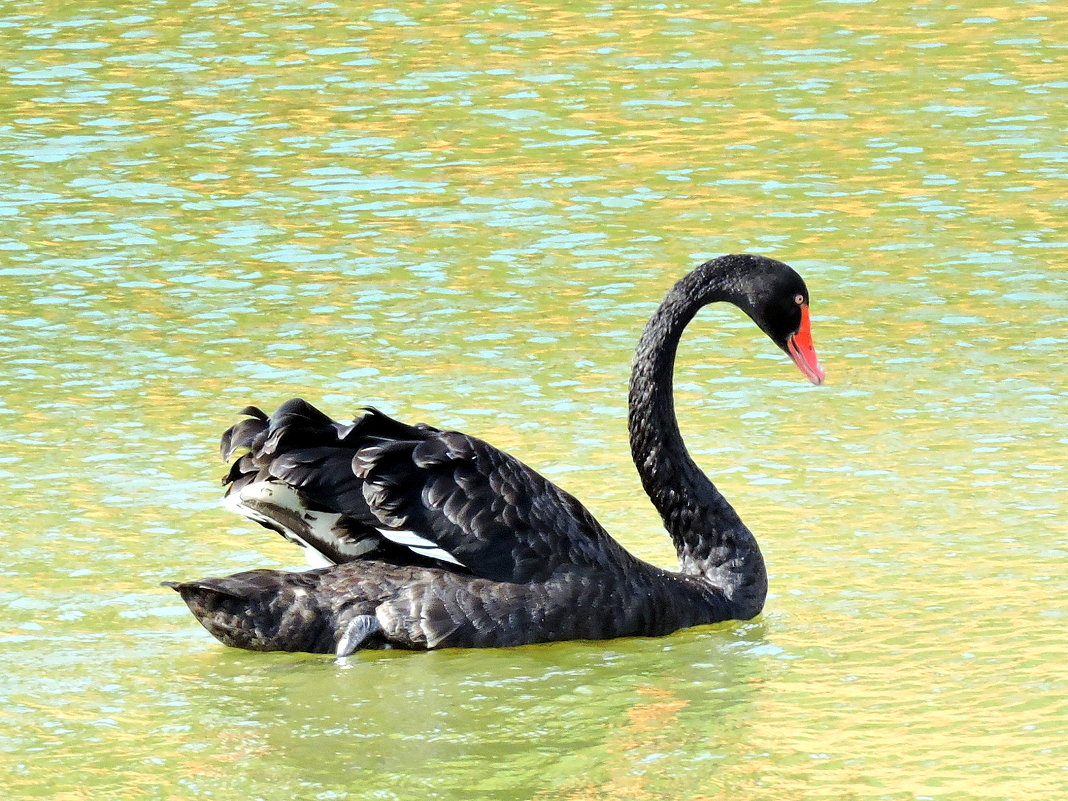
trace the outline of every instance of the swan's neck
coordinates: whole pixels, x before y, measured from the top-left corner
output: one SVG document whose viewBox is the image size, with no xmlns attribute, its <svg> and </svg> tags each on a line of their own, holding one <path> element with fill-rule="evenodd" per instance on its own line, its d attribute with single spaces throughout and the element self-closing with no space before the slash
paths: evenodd
<svg viewBox="0 0 1068 801">
<path fill-rule="evenodd" d="M 755 538 L 723 496 L 693 461 L 683 443 L 673 405 L 673 373 L 676 351 L 684 329 L 701 307 L 715 301 L 737 302 L 742 300 L 730 283 L 713 269 L 699 269 L 679 282 L 651 318 L 641 338 L 634 361 L 629 398 L 629 424 L 632 455 L 646 491 L 662 517 L 678 553 L 681 573 L 702 576 L 729 599 L 739 619 L 753 617 L 762 608 L 767 588 L 766 568 Z M 703 267 L 714 268 L 714 262 Z"/>
</svg>

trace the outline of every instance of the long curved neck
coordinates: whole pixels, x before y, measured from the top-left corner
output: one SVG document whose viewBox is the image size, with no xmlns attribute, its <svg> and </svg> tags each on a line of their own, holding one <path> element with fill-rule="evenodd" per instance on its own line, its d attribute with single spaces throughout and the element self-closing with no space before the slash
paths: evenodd
<svg viewBox="0 0 1068 801">
<path fill-rule="evenodd" d="M 680 434 L 673 401 L 673 372 L 677 347 L 686 326 L 702 306 L 715 301 L 742 302 L 736 283 L 713 261 L 683 278 L 671 291 L 649 321 L 638 345 L 632 372 L 629 400 L 629 427 L 632 455 L 645 489 L 663 519 L 679 556 L 681 573 L 702 576 L 730 600 L 736 617 L 745 619 L 756 615 L 762 608 L 767 589 L 767 577 L 764 562 L 755 538 L 720 492 L 694 462 L 688 452 Z"/>
</svg>

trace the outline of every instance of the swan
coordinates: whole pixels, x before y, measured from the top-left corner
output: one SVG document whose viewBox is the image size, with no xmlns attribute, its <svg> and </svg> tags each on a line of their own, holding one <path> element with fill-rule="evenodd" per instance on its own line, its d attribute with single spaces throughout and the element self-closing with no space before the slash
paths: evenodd
<svg viewBox="0 0 1068 801">
<path fill-rule="evenodd" d="M 577 500 L 513 456 L 467 434 L 398 421 L 369 406 L 351 422 L 336 422 L 300 398 L 287 401 L 270 416 L 253 406 L 221 437 L 223 459 L 239 454 L 227 475 L 224 505 L 297 543 L 319 567 L 303 571 L 257 570 L 164 585 L 176 590 L 202 625 L 223 644 L 242 648 L 348 655 L 362 648 L 501 647 L 548 641 L 663 635 L 691 626 L 756 616 L 764 607 L 768 576 L 756 539 L 724 497 L 692 460 L 683 442 L 674 410 L 672 380 L 677 347 L 684 329 L 701 307 L 717 301 L 738 305 L 815 385 L 825 381 L 811 338 L 808 289 L 790 266 L 766 257 L 744 254 L 718 257 L 698 266 L 675 284 L 646 325 L 634 358 L 629 395 L 629 427 L 632 456 L 645 490 L 661 516 L 679 557 L 679 571 L 665 570 L 638 559 L 618 544 Z"/>
</svg>

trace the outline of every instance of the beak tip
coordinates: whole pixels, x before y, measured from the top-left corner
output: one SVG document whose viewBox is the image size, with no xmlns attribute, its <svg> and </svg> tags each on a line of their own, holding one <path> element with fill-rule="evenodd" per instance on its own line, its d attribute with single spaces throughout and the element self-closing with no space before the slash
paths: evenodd
<svg viewBox="0 0 1068 801">
<path fill-rule="evenodd" d="M 807 306 L 801 305 L 801 322 L 798 330 L 787 338 L 784 349 L 804 375 L 813 384 L 818 386 L 824 383 L 826 375 L 820 364 L 812 342 L 810 323 Z"/>
</svg>

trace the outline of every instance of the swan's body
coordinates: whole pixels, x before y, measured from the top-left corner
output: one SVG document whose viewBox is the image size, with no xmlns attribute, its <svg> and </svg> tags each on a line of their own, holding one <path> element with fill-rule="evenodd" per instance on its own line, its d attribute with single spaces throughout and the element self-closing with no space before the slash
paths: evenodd
<svg viewBox="0 0 1068 801">
<path fill-rule="evenodd" d="M 702 306 L 719 300 L 737 304 L 786 352 L 815 384 L 824 380 L 812 347 L 808 321 L 808 293 L 801 278 L 785 264 L 756 256 L 726 256 L 701 265 L 673 288 L 645 328 L 635 359 L 630 392 L 631 451 L 646 490 L 664 520 L 679 555 L 680 571 L 670 572 L 641 561 L 621 547 L 577 500 L 512 456 L 466 434 L 401 423 L 369 408 L 351 424 L 337 423 L 300 399 L 290 400 L 269 417 L 253 407 L 222 437 L 223 458 L 245 450 L 229 472 L 226 505 L 301 545 L 325 567 L 304 572 L 259 570 L 173 585 L 205 627 L 225 644 L 252 649 L 350 653 L 360 647 L 440 648 L 505 646 L 557 640 L 662 635 L 692 625 L 753 617 L 762 610 L 767 588 L 766 570 L 757 542 L 733 509 L 689 457 L 679 433 L 672 402 L 672 373 L 676 348 L 685 326 Z"/>
</svg>

